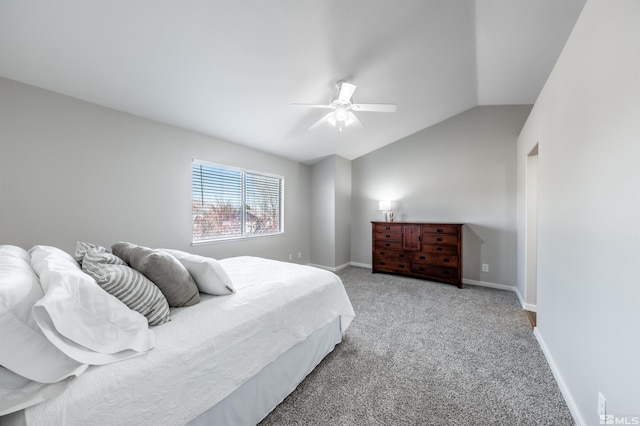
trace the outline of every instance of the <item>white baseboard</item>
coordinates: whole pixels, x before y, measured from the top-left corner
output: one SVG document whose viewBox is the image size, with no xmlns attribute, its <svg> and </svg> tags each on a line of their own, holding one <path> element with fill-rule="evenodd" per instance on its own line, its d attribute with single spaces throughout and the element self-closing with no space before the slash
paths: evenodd
<svg viewBox="0 0 640 426">
<path fill-rule="evenodd" d="M 473 280 L 469 279 L 462 279 L 463 283 L 466 284 L 474 285 L 493 288 L 514 292 L 518 298 L 519 302 L 523 309 L 528 311 L 537 312 L 537 306 L 532 304 L 525 303 L 523 298 L 518 288 L 517 287 L 500 284 L 482 281 Z"/>
<path fill-rule="evenodd" d="M 372 265 L 371 264 L 367 264 L 355 262 L 350 262 L 350 266 L 360 267 L 363 268 L 372 269 Z"/>
<path fill-rule="evenodd" d="M 467 284 L 486 287 L 510 291 L 517 291 L 517 288 L 512 286 L 501 284 L 483 281 L 479 281 L 470 279 L 462 279 L 463 284 Z"/>
<path fill-rule="evenodd" d="M 540 332 L 538 327 L 534 327 L 534 334 L 543 352 L 561 392 L 577 426 L 586 426 L 587 424 L 581 414 L 570 392 L 568 387 L 561 374 L 559 369 L 554 360 Z"/>
<path fill-rule="evenodd" d="M 335 271 L 339 271 L 346 268 L 350 266 L 350 263 L 345 263 L 345 264 L 337 266 L 335 269 Z"/>
<path fill-rule="evenodd" d="M 321 269 L 328 270 L 332 272 L 336 272 L 346 268 L 347 267 L 351 265 L 351 263 L 347 263 L 336 267 L 332 267 L 323 265 L 313 264 L 310 263 L 306 265 Z"/>
<path fill-rule="evenodd" d="M 521 306 L 526 310 L 525 304 L 526 306 L 526 304 L 517 286 L 514 286 L 514 291 L 519 301 Z"/>
<path fill-rule="evenodd" d="M 321 269 L 328 270 L 332 272 L 336 272 L 336 268 L 323 265 L 309 263 L 309 264 L 306 265 L 314 267 Z"/>
<path fill-rule="evenodd" d="M 537 312 L 537 308 L 536 305 L 530 304 L 525 302 L 518 288 L 514 286 L 514 291 L 516 294 L 520 303 L 524 310 L 533 312 Z"/>
</svg>

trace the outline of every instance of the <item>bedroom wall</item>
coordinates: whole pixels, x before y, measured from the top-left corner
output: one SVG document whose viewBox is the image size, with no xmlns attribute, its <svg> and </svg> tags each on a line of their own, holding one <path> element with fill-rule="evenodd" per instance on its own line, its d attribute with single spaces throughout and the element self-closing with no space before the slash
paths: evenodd
<svg viewBox="0 0 640 426">
<path fill-rule="evenodd" d="M 519 197 L 518 236 L 524 236 L 525 165 L 527 153 L 538 143 L 538 247 L 537 336 L 579 426 L 600 424 L 597 413 L 598 391 L 607 399 L 607 414 L 619 417 L 615 424 L 631 424 L 633 418 L 640 419 L 640 307 L 640 224 L 640 172 L 637 165 L 640 154 L 640 26 L 640 3 L 636 0 L 588 0 L 586 5 L 518 140 Z M 521 238 L 518 247 L 518 258 L 523 261 L 526 241 Z M 517 284 L 524 290 L 522 267 Z"/>
<path fill-rule="evenodd" d="M 324 159 L 316 163 L 311 166 L 311 222 L 313 225 L 311 228 L 311 250 L 310 263 L 316 265 L 326 267 L 330 269 L 335 267 L 335 249 L 336 245 L 335 236 L 336 211 L 335 182 L 335 161 L 333 156 Z"/>
<path fill-rule="evenodd" d="M 35 244 L 55 245 L 72 252 L 76 241 L 81 240 L 109 246 L 115 241 L 124 240 L 154 247 L 171 247 L 220 258 L 241 255 L 254 255 L 283 260 L 291 253 L 295 262 L 308 263 L 310 248 L 310 167 L 305 165 L 234 144 L 109 109 L 5 79 L 0 79 L 0 242 L 28 248 Z M 191 247 L 191 162 L 193 158 L 282 175 L 285 179 L 285 235 L 257 238 Z"/>
<path fill-rule="evenodd" d="M 477 282 L 497 286 L 516 286 L 516 140 L 530 110 L 531 106 L 484 106 L 474 108 L 352 161 L 352 200 L 351 247 L 352 263 L 363 265 L 371 265 L 371 220 L 383 220 L 377 201 L 386 199 L 395 201 L 397 221 L 430 221 L 461 222 L 466 224 L 463 231 L 463 278 L 469 282 Z M 481 263 L 489 263 L 489 272 L 481 272 Z"/>
<path fill-rule="evenodd" d="M 336 194 L 335 245 L 335 266 L 339 268 L 344 267 L 349 265 L 351 260 L 350 233 L 351 207 L 352 187 L 351 182 L 352 178 L 351 161 L 339 156 L 335 156 L 336 174 Z"/>
<path fill-rule="evenodd" d="M 350 262 L 350 255 L 351 173 L 351 161 L 337 155 L 332 155 L 314 164 L 311 168 L 311 217 L 313 225 L 311 231 L 311 264 L 332 270 L 347 266 Z"/>
</svg>

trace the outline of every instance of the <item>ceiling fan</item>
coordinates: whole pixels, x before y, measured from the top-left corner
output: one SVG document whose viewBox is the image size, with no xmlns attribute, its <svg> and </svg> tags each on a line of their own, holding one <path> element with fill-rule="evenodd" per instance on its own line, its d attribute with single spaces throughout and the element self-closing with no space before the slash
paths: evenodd
<svg viewBox="0 0 640 426">
<path fill-rule="evenodd" d="M 356 89 L 355 85 L 348 83 L 343 80 L 339 80 L 336 84 L 339 91 L 338 99 L 333 100 L 328 105 L 318 104 L 306 104 L 294 103 L 291 105 L 313 108 L 331 109 L 332 110 L 310 127 L 309 130 L 315 129 L 323 123 L 327 122 L 334 126 L 338 125 L 341 133 L 344 127 L 351 126 L 362 128 L 364 127 L 354 113 L 354 111 L 387 112 L 396 112 L 396 104 L 358 104 L 352 103 L 352 96 Z"/>
</svg>

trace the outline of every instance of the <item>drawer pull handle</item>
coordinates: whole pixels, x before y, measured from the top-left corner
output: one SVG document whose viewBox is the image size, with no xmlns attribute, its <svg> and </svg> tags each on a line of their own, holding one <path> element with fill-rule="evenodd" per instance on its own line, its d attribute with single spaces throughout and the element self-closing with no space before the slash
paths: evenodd
<svg viewBox="0 0 640 426">
<path fill-rule="evenodd" d="M 436 241 L 440 241 L 439 242 L 443 241 L 442 237 L 438 237 L 437 239 L 436 237 Z"/>
<path fill-rule="evenodd" d="M 443 231 L 443 229 L 441 228 L 437 228 L 436 231 L 438 233 L 442 233 Z"/>
<path fill-rule="evenodd" d="M 405 256 L 404 252 L 403 254 L 400 254 L 399 256 L 400 258 L 404 258 Z"/>
<path fill-rule="evenodd" d="M 385 255 L 385 253 L 386 252 L 382 251 L 381 250 L 380 255 Z"/>
<path fill-rule="evenodd" d="M 443 248 L 441 247 L 437 247 L 436 250 L 439 251 L 443 251 Z"/>
<path fill-rule="evenodd" d="M 423 267 L 420 267 L 419 270 L 420 271 L 424 271 L 427 270 Z"/>
<path fill-rule="evenodd" d="M 388 247 L 390 246 L 390 243 L 385 243 L 385 246 Z"/>
<path fill-rule="evenodd" d="M 385 237 L 386 238 L 391 238 L 391 235 L 390 234 L 386 234 Z"/>
<path fill-rule="evenodd" d="M 401 268 L 405 268 L 405 265 L 403 264 L 399 264 L 398 267 Z"/>
<path fill-rule="evenodd" d="M 381 262 L 383 261 L 379 262 L 380 265 L 385 265 L 385 262 Z"/>
<path fill-rule="evenodd" d="M 386 226 L 385 229 L 386 230 L 390 230 L 391 229 L 390 226 Z"/>
<path fill-rule="evenodd" d="M 419 256 L 420 260 L 424 260 L 427 258 L 424 256 Z"/>
<path fill-rule="evenodd" d="M 450 262 L 450 259 L 449 258 L 445 258 L 444 257 L 443 262 Z"/>
<path fill-rule="evenodd" d="M 443 275 L 448 275 L 451 273 L 447 270 L 443 270 L 442 273 L 443 271 Z"/>
</svg>

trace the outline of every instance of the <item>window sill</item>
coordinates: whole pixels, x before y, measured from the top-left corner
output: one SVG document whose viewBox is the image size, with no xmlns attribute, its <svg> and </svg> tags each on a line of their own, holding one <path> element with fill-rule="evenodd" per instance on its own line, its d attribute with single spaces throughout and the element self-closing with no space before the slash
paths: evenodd
<svg viewBox="0 0 640 426">
<path fill-rule="evenodd" d="M 256 239 L 265 238 L 270 238 L 284 236 L 286 232 L 279 232 L 275 233 L 261 234 L 254 235 L 232 236 L 205 240 L 199 241 L 192 241 L 191 246 L 197 246 L 213 244 L 229 242 L 242 241 L 252 240 Z"/>
</svg>

